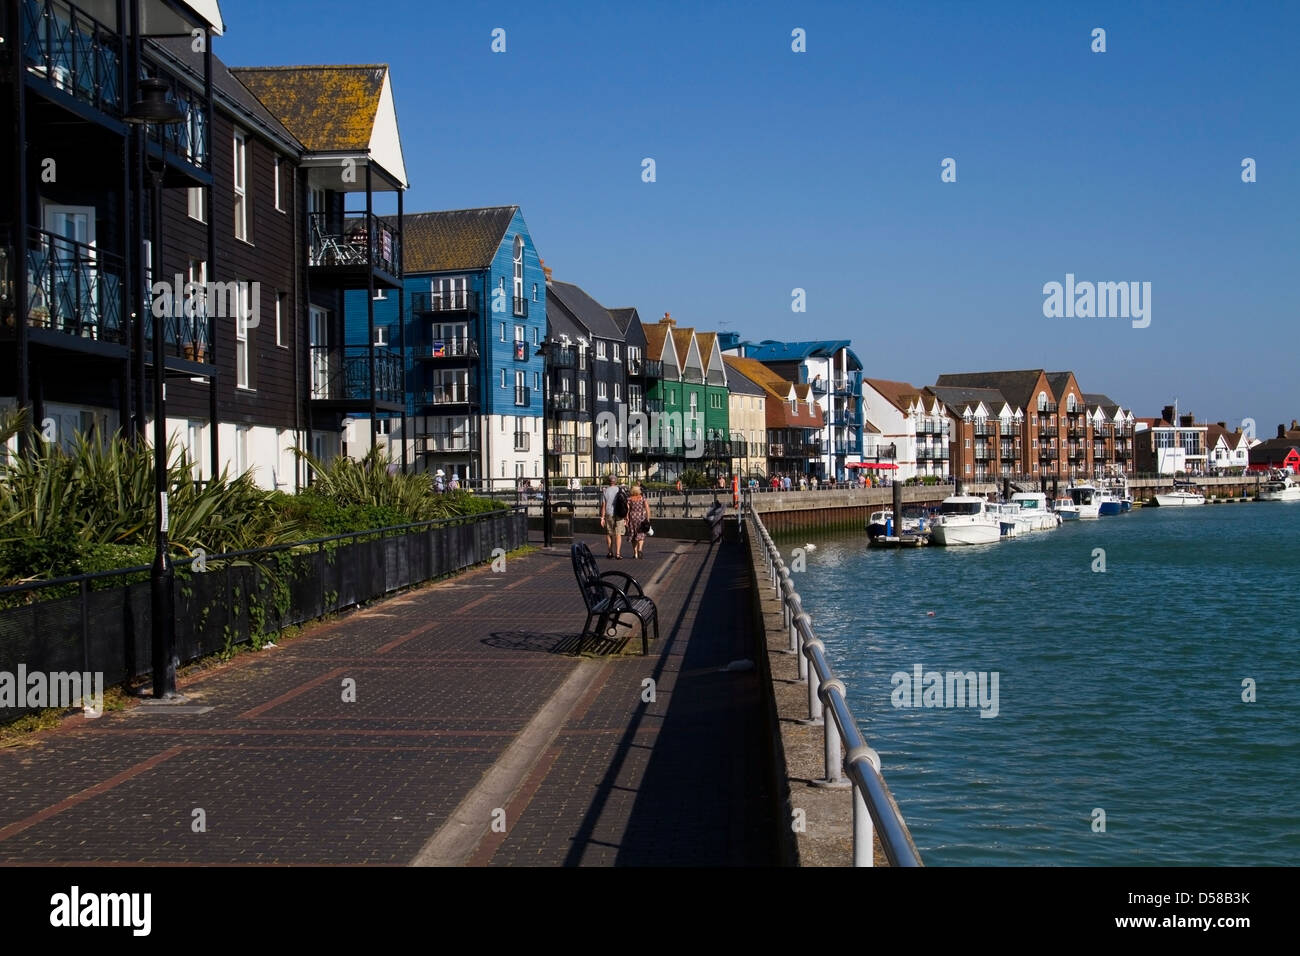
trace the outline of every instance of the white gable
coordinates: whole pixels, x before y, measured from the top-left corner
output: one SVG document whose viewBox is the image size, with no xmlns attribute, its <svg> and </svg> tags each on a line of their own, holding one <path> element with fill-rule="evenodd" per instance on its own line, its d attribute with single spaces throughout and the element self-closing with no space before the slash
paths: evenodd
<svg viewBox="0 0 1300 956">
<path fill-rule="evenodd" d="M 385 69 L 379 101 L 373 122 L 369 149 L 372 160 L 397 178 L 402 185 L 409 188 L 404 162 L 391 86 L 389 69 Z"/>
</svg>

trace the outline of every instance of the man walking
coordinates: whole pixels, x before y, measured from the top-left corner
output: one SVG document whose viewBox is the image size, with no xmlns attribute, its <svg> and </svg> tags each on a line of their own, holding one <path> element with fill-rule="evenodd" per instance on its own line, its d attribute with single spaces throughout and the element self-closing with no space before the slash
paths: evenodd
<svg viewBox="0 0 1300 956">
<path fill-rule="evenodd" d="M 607 557 L 622 560 L 621 549 L 622 539 L 626 531 L 626 497 L 623 491 L 618 485 L 614 473 L 607 474 L 606 486 L 602 489 L 600 511 L 601 526 L 605 531 L 607 542 Z"/>
</svg>

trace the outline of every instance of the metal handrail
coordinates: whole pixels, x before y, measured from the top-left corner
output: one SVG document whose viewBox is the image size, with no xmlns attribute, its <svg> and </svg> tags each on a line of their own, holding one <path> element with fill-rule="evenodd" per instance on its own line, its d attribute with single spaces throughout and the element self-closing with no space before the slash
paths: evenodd
<svg viewBox="0 0 1300 956">
<path fill-rule="evenodd" d="M 845 687 L 832 670 L 794 586 L 781 555 L 757 513 L 747 492 L 744 500 L 745 510 L 760 543 L 770 584 L 781 600 L 784 625 L 789 629 L 790 652 L 799 654 L 799 679 L 808 683 L 809 723 L 822 723 L 824 731 L 825 776 L 822 785 L 843 786 L 842 774 L 847 774 L 853 791 L 853 866 L 873 866 L 873 823 L 890 866 L 919 867 L 923 863 L 901 813 L 880 772 L 879 755 L 868 746 L 845 699 Z M 828 710 L 836 731 L 823 715 Z"/>
</svg>

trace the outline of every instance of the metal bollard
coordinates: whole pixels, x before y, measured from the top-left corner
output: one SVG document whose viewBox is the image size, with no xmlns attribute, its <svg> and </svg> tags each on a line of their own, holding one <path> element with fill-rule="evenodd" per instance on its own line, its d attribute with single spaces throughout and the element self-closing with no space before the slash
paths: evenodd
<svg viewBox="0 0 1300 956">
<path fill-rule="evenodd" d="M 864 793 L 855 784 L 853 788 L 853 866 L 858 867 L 874 867 L 874 827 L 866 802 Z M 847 760 L 849 765 L 865 758 L 879 774 L 880 762 L 878 754 L 870 747 L 864 745 L 855 748 L 849 752 Z"/>
<path fill-rule="evenodd" d="M 807 674 L 809 709 L 809 717 L 806 723 L 817 724 L 823 723 L 823 708 L 819 692 L 820 688 L 819 684 L 820 678 L 816 668 L 812 666 L 810 659 L 807 665 Z M 824 646 L 820 640 L 804 641 L 801 659 L 808 659 L 811 651 L 815 648 L 824 651 Z"/>
</svg>

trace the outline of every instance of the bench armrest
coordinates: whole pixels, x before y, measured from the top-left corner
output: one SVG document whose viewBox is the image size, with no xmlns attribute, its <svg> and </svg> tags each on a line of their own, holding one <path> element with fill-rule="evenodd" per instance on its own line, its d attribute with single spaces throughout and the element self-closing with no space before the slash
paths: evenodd
<svg viewBox="0 0 1300 956">
<path fill-rule="evenodd" d="M 612 602 L 610 610 L 632 610 L 632 606 L 631 601 L 627 593 L 621 588 L 607 581 L 603 580 L 604 574 L 601 579 L 592 583 L 608 592 L 612 592 L 612 597 L 617 599 L 620 603 Z"/>
<path fill-rule="evenodd" d="M 624 589 L 628 592 L 633 592 L 634 596 L 645 597 L 642 586 L 629 574 L 619 571 L 612 570 L 604 572 L 599 576 L 602 582 L 608 577 L 623 578 L 626 582 Z M 623 589 L 618 592 L 623 594 Z"/>
</svg>

